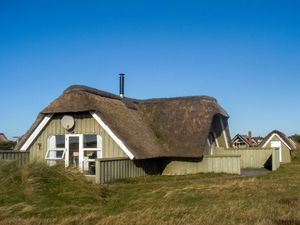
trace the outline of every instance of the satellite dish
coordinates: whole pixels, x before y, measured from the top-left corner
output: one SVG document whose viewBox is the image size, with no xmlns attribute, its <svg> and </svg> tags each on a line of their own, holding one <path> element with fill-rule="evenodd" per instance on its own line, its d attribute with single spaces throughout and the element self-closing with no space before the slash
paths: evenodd
<svg viewBox="0 0 300 225">
<path fill-rule="evenodd" d="M 67 130 L 71 130 L 74 126 L 75 125 L 75 121 L 73 117 L 68 115 L 67 115 L 63 116 L 63 117 L 61 121 L 62 126 Z"/>
</svg>

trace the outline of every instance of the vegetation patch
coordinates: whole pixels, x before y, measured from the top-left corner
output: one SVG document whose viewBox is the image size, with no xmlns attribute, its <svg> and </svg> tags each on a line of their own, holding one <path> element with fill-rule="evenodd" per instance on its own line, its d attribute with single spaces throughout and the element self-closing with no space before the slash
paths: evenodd
<svg viewBox="0 0 300 225">
<path fill-rule="evenodd" d="M 16 144 L 16 142 L 12 141 L 8 141 L 6 142 L 0 142 L 0 150 L 10 150 L 14 149 L 14 148 Z"/>
<path fill-rule="evenodd" d="M 33 164 L 19 168 L 13 163 L 0 162 L 0 225 L 15 224 L 21 225 L 34 224 L 62 224 L 66 225 L 77 224 L 107 224 L 119 225 L 136 224 L 140 225 L 153 224 L 171 225 L 176 224 L 206 224 L 210 225 L 221 224 L 258 224 L 263 225 L 300 224 L 300 167 L 299 157 L 295 157 L 293 163 L 282 165 L 279 170 L 263 176 L 253 177 L 246 177 L 222 174 L 201 174 L 182 176 L 152 176 L 129 179 L 103 185 L 97 185 L 88 181 L 77 170 L 67 169 L 61 166 L 48 167 L 42 164 Z"/>
<path fill-rule="evenodd" d="M 92 209 L 95 204 L 103 204 L 106 194 L 106 188 L 87 181 L 83 175 L 76 171 L 66 169 L 61 166 L 56 166 L 50 167 L 43 164 L 33 164 L 22 167 L 18 166 L 13 162 L 5 162 L 1 161 L 0 172 L 0 208 L 8 214 L 15 214 L 19 216 L 33 216 L 37 215 L 45 217 L 63 217 L 66 215 L 71 214 L 74 209 L 81 211 L 81 206 L 86 206 L 91 209 Z"/>
</svg>

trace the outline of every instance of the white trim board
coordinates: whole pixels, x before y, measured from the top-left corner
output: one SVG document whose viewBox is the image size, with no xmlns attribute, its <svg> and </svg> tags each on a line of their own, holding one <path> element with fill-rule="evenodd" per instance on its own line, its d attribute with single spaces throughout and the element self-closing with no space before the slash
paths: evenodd
<svg viewBox="0 0 300 225">
<path fill-rule="evenodd" d="M 280 141 L 284 143 L 289 150 L 291 150 L 291 147 L 288 145 L 286 143 L 278 134 L 274 133 L 273 133 L 263 146 L 263 147 L 267 147 L 265 146 L 271 141 L 274 136 L 276 136 Z"/>
<path fill-rule="evenodd" d="M 104 122 L 95 112 L 90 112 L 93 117 L 100 125 L 110 136 L 119 146 L 126 154 L 131 160 L 132 158 L 133 160 L 134 156 L 131 152 L 125 145 L 112 131 Z"/>
<path fill-rule="evenodd" d="M 229 148 L 229 146 L 227 138 L 226 132 L 224 128 L 223 120 L 222 119 L 220 115 L 219 119 L 220 119 L 221 126 L 223 133 L 225 142 L 226 148 Z"/>
<path fill-rule="evenodd" d="M 50 115 L 46 115 L 43 119 L 38 126 L 30 136 L 22 146 L 20 150 L 21 151 L 26 151 L 32 143 L 40 133 L 43 129 L 48 123 L 51 118 L 52 118 L 53 114 L 48 114 Z"/>
<path fill-rule="evenodd" d="M 219 143 L 217 137 L 216 132 L 213 132 L 214 137 L 216 144 L 216 145 L 219 149 Z"/>
</svg>

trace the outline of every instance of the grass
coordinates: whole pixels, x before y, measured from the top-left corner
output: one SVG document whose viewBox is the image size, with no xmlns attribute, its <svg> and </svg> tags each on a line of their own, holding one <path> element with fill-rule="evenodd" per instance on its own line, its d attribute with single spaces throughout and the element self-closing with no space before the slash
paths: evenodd
<svg viewBox="0 0 300 225">
<path fill-rule="evenodd" d="M 125 180 L 106 185 L 96 185 L 89 182 L 77 171 L 69 170 L 58 166 L 50 167 L 40 164 L 34 164 L 23 167 L 18 167 L 13 163 L 7 163 L 1 162 L 0 169 L 0 225 L 21 225 L 63 224 L 67 225 L 80 224 L 114 224 L 118 225 L 137 224 L 160 224 L 164 225 L 183 224 L 236 224 L 285 225 L 300 224 L 300 158 L 298 157 L 290 164 L 283 165 L 277 172 L 271 172 L 266 176 L 250 177 L 233 176 L 222 174 L 202 174 L 183 176 L 156 176 Z"/>
</svg>

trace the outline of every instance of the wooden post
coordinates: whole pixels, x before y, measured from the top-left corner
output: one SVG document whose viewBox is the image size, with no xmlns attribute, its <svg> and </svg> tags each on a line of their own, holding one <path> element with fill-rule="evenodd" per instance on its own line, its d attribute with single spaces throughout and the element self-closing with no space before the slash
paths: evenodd
<svg viewBox="0 0 300 225">
<path fill-rule="evenodd" d="M 272 151 L 272 171 L 276 171 L 280 166 L 279 157 L 279 151 L 277 149 L 273 148 Z"/>
<path fill-rule="evenodd" d="M 101 177 L 100 168 L 100 161 L 98 160 L 97 159 L 95 163 L 96 165 L 96 172 L 95 170 L 96 182 L 98 184 L 100 184 L 100 175 Z"/>
</svg>

